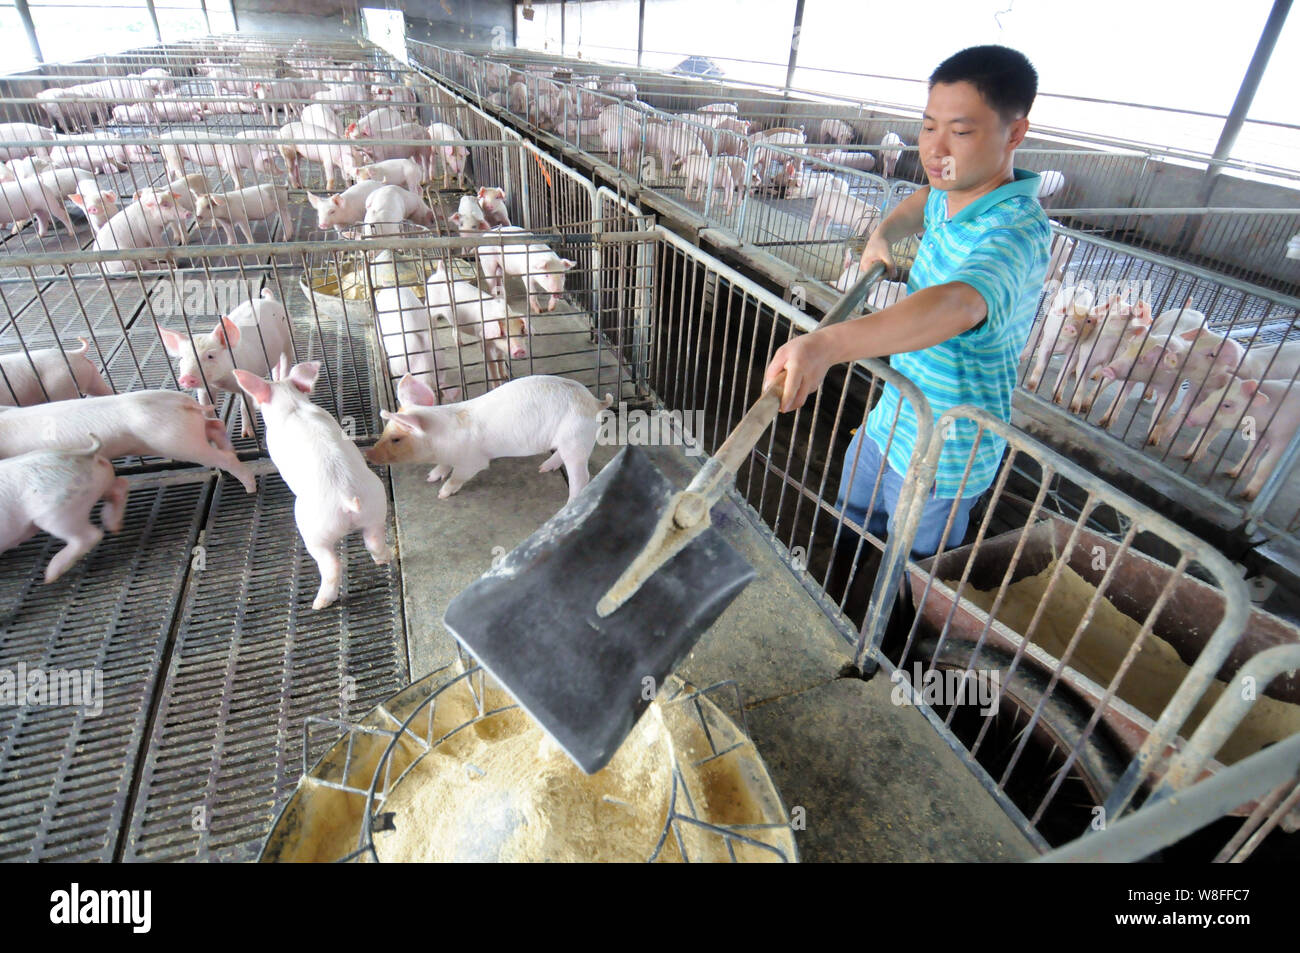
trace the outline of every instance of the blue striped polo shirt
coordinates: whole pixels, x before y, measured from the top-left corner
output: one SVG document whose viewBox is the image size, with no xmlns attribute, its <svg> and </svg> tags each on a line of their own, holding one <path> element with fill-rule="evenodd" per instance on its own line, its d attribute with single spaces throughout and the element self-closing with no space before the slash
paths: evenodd
<svg viewBox="0 0 1300 953">
<path fill-rule="evenodd" d="M 892 355 L 889 363 L 921 389 L 936 418 L 953 406 L 970 403 L 1008 422 L 1020 354 L 1035 317 L 1049 258 L 1050 224 L 1037 198 L 1040 176 L 1017 168 L 1014 181 L 1000 186 L 949 218 L 946 192 L 931 188 L 924 211 L 924 232 L 908 281 L 908 292 L 951 282 L 962 282 L 975 288 L 985 300 L 989 314 L 979 326 L 923 350 Z M 885 385 L 879 402 L 868 418 L 866 432 L 887 456 L 890 467 L 899 474 L 906 472 L 916 438 L 916 412 L 893 385 Z M 934 494 L 945 499 L 956 498 L 978 431 L 975 422 L 961 419 L 941 451 Z M 1006 441 L 985 432 L 961 495 L 968 497 L 982 492 L 994 481 Z"/>
</svg>

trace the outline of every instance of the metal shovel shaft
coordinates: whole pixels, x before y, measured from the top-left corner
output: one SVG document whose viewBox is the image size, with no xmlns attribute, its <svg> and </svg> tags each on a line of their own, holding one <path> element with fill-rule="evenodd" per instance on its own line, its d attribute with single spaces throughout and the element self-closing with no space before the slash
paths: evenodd
<svg viewBox="0 0 1300 953">
<path fill-rule="evenodd" d="M 785 377 L 784 371 L 762 393 L 712 457 L 706 462 L 684 491 L 675 495 L 665 507 L 652 539 L 598 603 L 597 612 L 602 619 L 614 612 L 639 590 L 644 581 L 709 525 L 708 514 L 764 432 L 779 413 Z M 885 273 L 884 264 L 874 263 L 844 295 L 826 313 L 816 328 L 820 329 L 844 321 L 864 300 L 869 290 Z"/>
</svg>

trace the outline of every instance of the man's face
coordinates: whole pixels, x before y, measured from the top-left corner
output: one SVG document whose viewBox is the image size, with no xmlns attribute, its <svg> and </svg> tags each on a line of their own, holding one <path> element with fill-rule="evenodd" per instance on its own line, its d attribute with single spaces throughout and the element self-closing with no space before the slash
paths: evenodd
<svg viewBox="0 0 1300 953">
<path fill-rule="evenodd" d="M 1004 169 L 1013 151 L 1023 141 L 1029 122 L 1023 118 L 1006 125 L 970 82 L 937 83 L 930 91 L 918 142 L 919 154 L 932 188 L 961 191 L 976 187 L 996 176 Z"/>
</svg>

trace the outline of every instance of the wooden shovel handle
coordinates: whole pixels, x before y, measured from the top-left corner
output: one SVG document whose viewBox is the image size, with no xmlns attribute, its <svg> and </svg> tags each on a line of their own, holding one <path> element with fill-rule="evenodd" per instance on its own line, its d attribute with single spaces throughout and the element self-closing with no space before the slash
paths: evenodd
<svg viewBox="0 0 1300 953">
<path fill-rule="evenodd" d="M 721 494 L 727 480 L 732 479 L 759 439 L 778 414 L 786 376 L 783 370 L 762 393 L 712 457 L 705 464 L 683 493 L 677 509 L 676 522 L 684 528 L 698 522 Z M 818 325 L 818 329 L 842 322 L 861 304 L 870 289 L 885 273 L 885 266 L 878 262 L 872 265 L 849 290 L 825 315 Z"/>
</svg>

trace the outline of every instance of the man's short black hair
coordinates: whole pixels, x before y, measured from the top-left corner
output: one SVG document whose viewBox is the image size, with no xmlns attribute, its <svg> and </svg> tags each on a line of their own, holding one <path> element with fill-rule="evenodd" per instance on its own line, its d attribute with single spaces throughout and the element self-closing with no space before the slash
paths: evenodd
<svg viewBox="0 0 1300 953">
<path fill-rule="evenodd" d="M 939 83 L 948 84 L 964 81 L 970 82 L 978 91 L 986 103 L 1008 124 L 1027 115 L 1037 93 L 1037 73 L 1028 59 L 1019 51 L 999 45 L 984 45 L 967 48 L 949 57 L 936 68 L 929 78 L 930 88 Z"/>
</svg>

